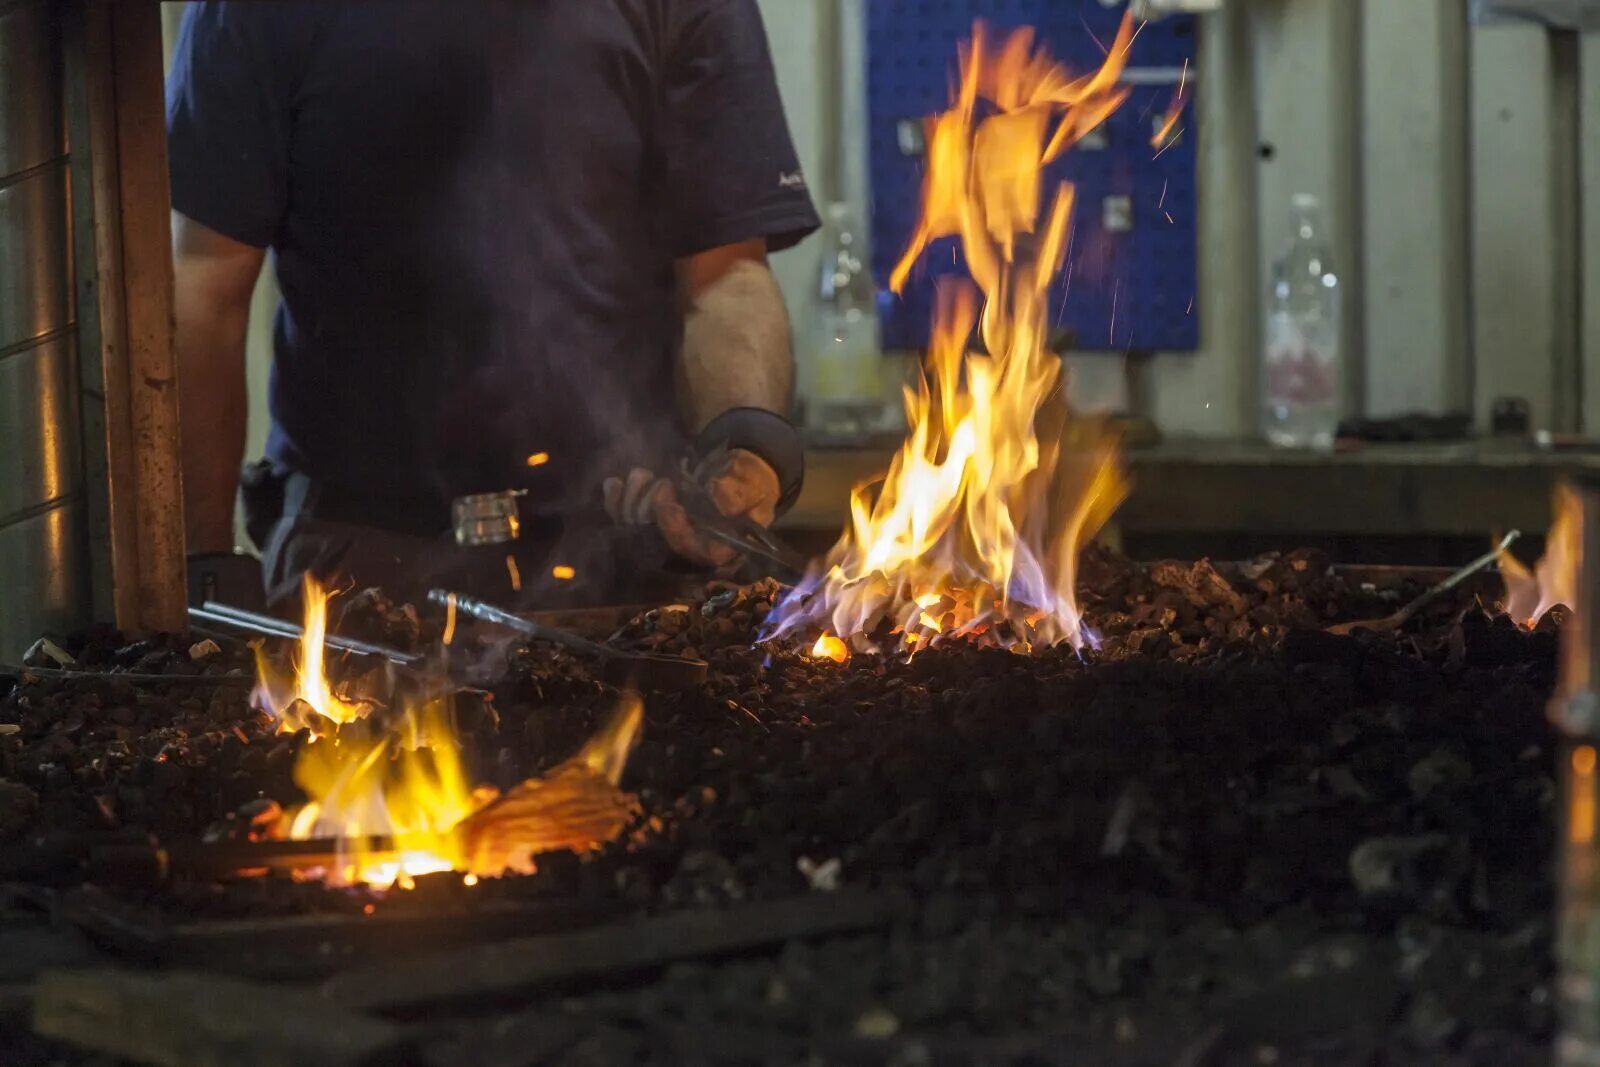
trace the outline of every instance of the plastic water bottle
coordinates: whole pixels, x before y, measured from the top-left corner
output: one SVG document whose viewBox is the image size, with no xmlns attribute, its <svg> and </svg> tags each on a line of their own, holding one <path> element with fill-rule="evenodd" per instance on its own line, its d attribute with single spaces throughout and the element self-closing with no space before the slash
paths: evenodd
<svg viewBox="0 0 1600 1067">
<path fill-rule="evenodd" d="M 1293 239 L 1283 257 L 1276 262 L 1265 341 L 1263 376 L 1263 432 L 1269 442 L 1278 447 L 1331 449 L 1340 416 L 1340 339 L 1338 282 L 1317 198 L 1301 193 L 1292 198 Z"/>
<path fill-rule="evenodd" d="M 823 257 L 819 294 L 821 305 L 811 351 L 811 385 L 807 406 L 811 428 L 826 437 L 857 437 L 876 430 L 885 412 L 875 286 L 858 236 L 861 232 L 846 204 L 834 203 L 828 209 L 828 241 Z"/>
</svg>

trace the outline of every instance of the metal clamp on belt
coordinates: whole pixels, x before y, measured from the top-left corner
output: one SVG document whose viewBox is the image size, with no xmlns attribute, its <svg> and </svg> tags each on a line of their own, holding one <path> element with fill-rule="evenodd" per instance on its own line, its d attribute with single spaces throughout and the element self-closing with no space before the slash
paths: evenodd
<svg viewBox="0 0 1600 1067">
<path fill-rule="evenodd" d="M 503 544 L 519 540 L 521 531 L 519 500 L 525 494 L 526 490 L 508 490 L 499 492 L 470 495 L 456 498 L 452 503 L 452 527 L 456 544 L 464 547 Z"/>
</svg>

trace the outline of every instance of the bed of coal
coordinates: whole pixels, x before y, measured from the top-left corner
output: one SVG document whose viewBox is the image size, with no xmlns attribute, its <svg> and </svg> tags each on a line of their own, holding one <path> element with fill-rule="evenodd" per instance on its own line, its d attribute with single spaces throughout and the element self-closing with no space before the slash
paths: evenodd
<svg viewBox="0 0 1600 1067">
<path fill-rule="evenodd" d="M 335 889 L 286 877 L 123 879 L 92 869 L 86 857 L 109 842 L 245 837 L 301 797 L 290 772 L 305 735 L 280 735 L 248 704 L 250 660 L 243 647 L 161 640 L 124 645 L 110 632 L 58 639 L 0 685 L 0 1045 L 4 1064 L 206 1062 L 207 1042 L 252 1041 L 251 1063 L 602 1064 L 655 1063 L 891 1064 L 1529 1064 L 1546 1062 L 1552 1034 L 1556 742 L 1543 710 L 1554 685 L 1558 618 L 1528 632 L 1495 611 L 1493 586 L 1445 596 L 1398 632 L 1327 633 L 1329 623 L 1382 616 L 1423 588 L 1414 578 L 1380 588 L 1303 551 L 1240 568 L 1173 562 L 1139 566 L 1097 548 L 1085 554 L 1079 586 L 1101 647 L 1024 655 L 949 641 L 909 660 L 861 654 L 842 664 L 753 643 L 778 586 L 719 587 L 636 616 L 616 639 L 634 648 L 695 654 L 711 663 L 703 688 L 647 696 L 644 733 L 623 780 L 644 811 L 626 837 L 589 856 L 547 855 L 535 875 L 485 879 L 469 889 L 457 873 L 423 876 L 409 892 Z M 616 706 L 617 694 L 566 652 L 519 647 L 488 695 L 458 701 L 458 733 L 478 777 L 503 788 L 572 754 Z M 134 1014 L 184 1031 L 175 1051 L 147 1032 L 110 1059 L 37 1035 Z M 338 624 L 357 637 L 424 646 L 435 626 L 368 596 Z M 291 999 L 266 1023 L 216 1022 L 206 1012 L 270 1016 L 277 995 Z M 46 969 L 111 964 L 99 984 Z M 184 991 L 197 974 L 209 977 L 205 1011 Z M 471 915 L 504 920 L 470 945 Z M 292 951 L 305 929 L 321 940 L 310 954 Z"/>
</svg>

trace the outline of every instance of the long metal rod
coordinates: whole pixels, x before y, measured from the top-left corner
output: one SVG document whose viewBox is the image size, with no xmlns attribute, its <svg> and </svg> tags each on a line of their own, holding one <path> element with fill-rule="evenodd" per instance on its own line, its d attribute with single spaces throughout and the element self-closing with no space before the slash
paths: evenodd
<svg viewBox="0 0 1600 1067">
<path fill-rule="evenodd" d="M 201 607 L 188 608 L 188 617 L 191 624 L 228 627 L 258 635 L 300 640 L 304 638 L 304 629 L 300 625 L 272 617 L 249 612 L 223 604 L 208 601 Z M 413 666 L 422 661 L 423 656 L 334 634 L 327 634 L 324 640 L 325 647 L 356 654 L 380 657 L 405 666 Z"/>
<path fill-rule="evenodd" d="M 429 592 L 429 601 L 440 606 L 453 609 L 476 619 L 505 627 L 531 639 L 545 641 L 563 646 L 575 651 L 601 658 L 614 658 L 628 655 L 622 651 L 599 643 L 571 632 L 532 621 L 478 599 L 441 589 L 435 589 Z"/>
</svg>

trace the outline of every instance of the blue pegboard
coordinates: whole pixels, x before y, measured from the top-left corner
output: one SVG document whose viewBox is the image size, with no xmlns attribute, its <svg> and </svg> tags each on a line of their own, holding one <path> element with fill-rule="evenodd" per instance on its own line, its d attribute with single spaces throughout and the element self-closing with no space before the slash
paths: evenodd
<svg viewBox="0 0 1600 1067">
<path fill-rule="evenodd" d="M 1195 153 L 1196 141 L 1192 100 L 1181 121 L 1182 135 L 1159 155 L 1150 143 L 1154 127 L 1172 99 L 1176 79 L 1160 80 L 1189 62 L 1190 87 L 1194 86 L 1194 19 L 1174 17 L 1145 25 L 1134 43 L 1126 78 L 1136 86 L 1125 105 L 1106 123 L 1101 147 L 1076 146 L 1052 171 L 1052 176 L 1077 183 L 1074 245 L 1053 308 L 1056 324 L 1076 331 L 1079 350 L 1194 350 L 1198 345 Z M 924 158 L 903 149 L 901 127 L 947 108 L 959 43 L 967 39 L 978 17 L 1001 30 L 1031 25 L 1052 53 L 1077 73 L 1098 67 L 1122 17 L 1123 4 L 1108 8 L 1098 0 L 868 0 L 868 110 L 874 263 L 885 348 L 922 349 L 928 341 L 935 277 L 961 269 L 943 243 L 930 252 L 901 297 L 887 292 L 886 281 L 913 232 L 919 213 Z M 1102 224 L 1105 199 L 1118 196 L 1131 198 L 1132 230 L 1112 233 Z"/>
</svg>

